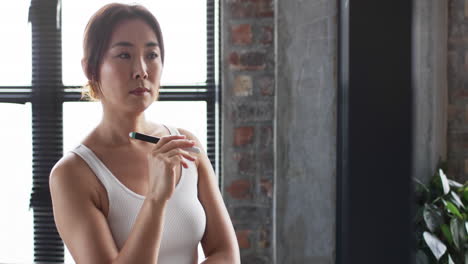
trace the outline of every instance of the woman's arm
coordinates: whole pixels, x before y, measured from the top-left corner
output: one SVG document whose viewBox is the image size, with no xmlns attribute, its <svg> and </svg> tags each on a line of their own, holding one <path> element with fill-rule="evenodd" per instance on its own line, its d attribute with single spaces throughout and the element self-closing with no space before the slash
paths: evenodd
<svg viewBox="0 0 468 264">
<path fill-rule="evenodd" d="M 157 262 L 159 247 L 161 241 L 165 203 L 160 202 L 149 199 L 145 200 L 139 213 L 133 228 L 120 253 L 117 249 L 105 217 L 97 205 L 96 199 L 96 192 L 89 186 L 96 186 L 89 182 L 90 177 L 94 177 L 93 173 L 81 159 L 73 155 L 69 155 L 57 163 L 50 174 L 50 187 L 52 198 L 55 222 L 61 237 L 67 246 L 77 264 L 86 264 L 149 263 L 153 264 Z"/>
<path fill-rule="evenodd" d="M 198 155 L 197 163 L 198 171 L 198 193 L 199 199 L 205 210 L 207 220 L 207 224 L 205 232 L 201 242 L 206 258 L 203 264 L 208 264 L 213 263 L 220 264 L 224 263 L 235 264 L 240 263 L 240 257 L 238 244 L 234 229 L 227 210 L 215 179 L 216 175 L 206 154 L 203 152 Z M 193 134 L 186 130 L 179 128 L 180 133 L 187 136 L 187 138 L 195 141 L 197 146 L 202 150 L 203 148 L 198 140 Z"/>
</svg>

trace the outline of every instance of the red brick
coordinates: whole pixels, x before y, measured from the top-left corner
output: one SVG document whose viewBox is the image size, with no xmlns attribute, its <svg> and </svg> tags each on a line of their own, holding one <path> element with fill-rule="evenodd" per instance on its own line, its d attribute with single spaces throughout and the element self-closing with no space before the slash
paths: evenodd
<svg viewBox="0 0 468 264">
<path fill-rule="evenodd" d="M 273 186 L 272 181 L 267 179 L 261 179 L 261 184 L 260 182 L 261 188 L 262 193 L 266 194 L 269 198 L 272 198 Z"/>
<path fill-rule="evenodd" d="M 239 230 L 235 232 L 237 233 L 236 234 L 240 250 L 241 249 L 247 249 L 251 247 L 250 240 L 249 238 L 252 232 L 251 230 Z"/>
<path fill-rule="evenodd" d="M 229 2 L 244 3 L 255 3 L 266 2 L 270 2 L 271 4 L 272 0 L 228 0 Z"/>
<path fill-rule="evenodd" d="M 243 100 L 237 100 L 231 103 L 229 116 L 231 120 L 237 123 L 242 123 L 264 121 L 273 121 L 274 113 L 274 101 L 269 99 L 265 100 L 260 99 L 255 101 Z"/>
<path fill-rule="evenodd" d="M 258 243 L 260 248 L 269 248 L 270 246 L 270 231 L 264 228 L 260 230 L 260 237 Z"/>
<path fill-rule="evenodd" d="M 240 65 L 240 55 L 236 52 L 231 52 L 229 57 L 229 61 L 230 65 L 234 65 L 236 66 Z"/>
<path fill-rule="evenodd" d="M 464 3 L 464 13 L 465 17 L 468 17 L 468 0 L 465 0 Z"/>
<path fill-rule="evenodd" d="M 447 108 L 448 116 L 448 121 L 454 120 L 456 117 L 458 113 L 458 107 L 452 104 L 449 104 Z"/>
<path fill-rule="evenodd" d="M 466 107 L 465 105 L 465 109 L 464 122 L 466 124 L 468 124 L 468 104 Z"/>
<path fill-rule="evenodd" d="M 249 96 L 253 94 L 253 86 L 252 77 L 247 75 L 237 75 L 234 81 L 234 95 L 237 96 Z"/>
<path fill-rule="evenodd" d="M 273 143 L 273 127 L 271 126 L 264 126 L 260 128 L 260 134 L 261 136 L 259 137 L 260 141 L 260 147 L 263 148 L 269 148 Z"/>
<path fill-rule="evenodd" d="M 465 89 L 458 89 L 454 91 L 451 92 L 453 93 L 452 97 L 456 99 L 462 99 L 464 100 L 468 98 L 468 91 Z"/>
<path fill-rule="evenodd" d="M 270 147 L 270 149 L 266 148 L 264 149 L 266 150 L 256 154 L 257 158 L 257 162 L 261 168 L 262 171 L 273 171 L 274 169 L 274 162 L 273 147 Z"/>
<path fill-rule="evenodd" d="M 246 145 L 252 143 L 253 138 L 254 134 L 254 127 L 250 126 L 246 126 L 248 127 L 239 127 L 235 129 L 234 136 L 234 146 L 241 146 Z"/>
<path fill-rule="evenodd" d="M 464 57 L 464 62 L 465 72 L 468 72 L 468 51 L 466 51 Z"/>
<path fill-rule="evenodd" d="M 254 17 L 255 14 L 253 9 L 242 3 L 235 2 L 230 4 L 230 11 L 233 18 L 249 18 Z"/>
<path fill-rule="evenodd" d="M 468 174 L 468 159 L 465 159 L 464 162 L 464 173 L 467 174 Z"/>
<path fill-rule="evenodd" d="M 448 44 L 451 45 L 460 45 L 467 44 L 468 42 L 468 37 L 460 36 L 450 36 L 448 40 Z"/>
<path fill-rule="evenodd" d="M 239 25 L 236 25 L 231 27 L 231 38 L 232 44 L 244 45 L 251 44 L 253 36 L 251 26 L 250 24 L 243 24 Z"/>
<path fill-rule="evenodd" d="M 244 179 L 241 179 L 231 182 L 230 186 L 227 187 L 226 190 L 233 198 L 242 200 L 245 199 L 251 199 L 251 182 L 248 180 Z"/>
<path fill-rule="evenodd" d="M 238 52 L 232 52 L 229 56 L 230 69 L 241 70 L 261 70 L 265 69 L 266 65 L 266 54 L 262 52 L 259 52 L 252 51 L 248 52 L 244 52 L 239 54 Z"/>
<path fill-rule="evenodd" d="M 273 28 L 270 26 L 263 26 L 262 29 L 262 36 L 260 42 L 263 44 L 272 44 L 273 42 Z"/>
<path fill-rule="evenodd" d="M 239 153 L 234 153 L 233 158 L 234 160 L 238 162 L 238 167 L 239 173 L 244 174 L 251 174 L 255 173 L 256 169 L 256 166 L 257 162 L 254 154 L 253 153 L 245 152 L 237 152 Z"/>
<path fill-rule="evenodd" d="M 258 83 L 260 90 L 261 95 L 266 96 L 270 96 L 274 95 L 274 81 L 272 77 L 268 76 L 263 76 L 265 77 L 261 77 L 258 81 Z"/>
<path fill-rule="evenodd" d="M 233 18 L 242 18 L 263 17 L 273 17 L 274 13 L 273 8 L 273 4 L 272 0 L 250 0 L 246 1 L 235 1 L 230 3 L 230 11 Z"/>
<path fill-rule="evenodd" d="M 274 13 L 273 8 L 273 4 L 272 0 L 255 0 L 251 2 L 254 2 L 255 14 L 256 17 L 273 17 Z"/>
</svg>

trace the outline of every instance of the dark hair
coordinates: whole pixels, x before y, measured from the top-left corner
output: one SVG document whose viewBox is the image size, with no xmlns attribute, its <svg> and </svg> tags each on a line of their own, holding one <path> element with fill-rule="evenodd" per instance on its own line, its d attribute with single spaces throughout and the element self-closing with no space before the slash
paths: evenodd
<svg viewBox="0 0 468 264">
<path fill-rule="evenodd" d="M 125 20 L 134 19 L 141 19 L 151 27 L 156 35 L 160 50 L 162 63 L 164 63 L 164 47 L 161 29 L 157 20 L 149 10 L 140 5 L 131 5 L 116 3 L 112 3 L 104 6 L 100 9 L 92 16 L 87 25 L 84 32 L 83 49 L 84 53 L 85 73 L 89 80 L 88 84 L 83 87 L 83 96 L 87 96 L 94 100 L 97 98 L 95 90 L 99 84 L 100 79 L 99 72 L 103 57 L 109 44 L 113 32 L 117 24 Z"/>
</svg>

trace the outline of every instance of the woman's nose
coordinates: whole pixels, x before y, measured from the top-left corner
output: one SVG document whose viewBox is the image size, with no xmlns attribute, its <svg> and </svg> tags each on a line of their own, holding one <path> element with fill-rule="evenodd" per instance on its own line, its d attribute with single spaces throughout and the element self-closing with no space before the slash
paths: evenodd
<svg viewBox="0 0 468 264">
<path fill-rule="evenodd" d="M 147 67 L 145 62 L 143 59 L 139 59 L 135 61 L 133 76 L 134 79 L 146 79 L 148 78 Z"/>
</svg>

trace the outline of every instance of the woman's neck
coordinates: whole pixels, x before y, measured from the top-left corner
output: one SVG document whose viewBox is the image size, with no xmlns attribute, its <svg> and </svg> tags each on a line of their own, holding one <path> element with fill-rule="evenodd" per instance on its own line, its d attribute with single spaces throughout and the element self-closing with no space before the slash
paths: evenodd
<svg viewBox="0 0 468 264">
<path fill-rule="evenodd" d="M 95 131 L 103 144 L 110 146 L 117 146 L 126 145 L 131 143 L 129 136 L 129 132 L 137 132 L 150 134 L 154 128 L 151 127 L 150 123 L 145 120 L 144 112 L 136 116 L 134 115 L 121 115 L 114 113 L 110 114 L 104 112 L 103 117 L 101 121 L 97 126 Z"/>
</svg>

